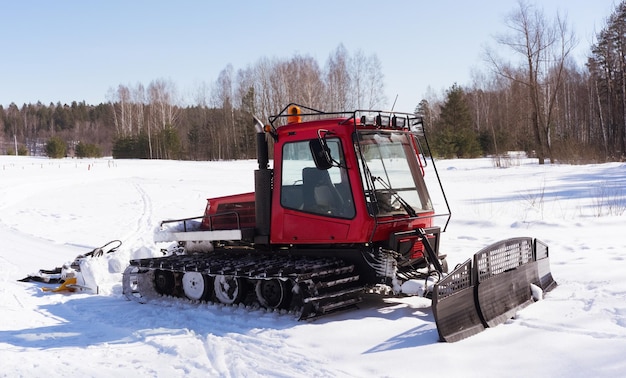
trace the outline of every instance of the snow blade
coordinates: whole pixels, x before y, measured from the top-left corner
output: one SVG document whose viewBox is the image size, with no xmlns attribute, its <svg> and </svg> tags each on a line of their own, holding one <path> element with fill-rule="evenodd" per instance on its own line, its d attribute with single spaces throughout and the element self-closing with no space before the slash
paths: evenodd
<svg viewBox="0 0 626 378">
<path fill-rule="evenodd" d="M 512 238 L 495 243 L 483 249 L 475 254 L 473 260 L 469 260 L 458 267 L 435 286 L 433 294 L 433 312 L 441 341 L 455 342 L 473 335 L 489 327 L 494 327 L 514 316 L 516 312 L 533 302 L 531 284 L 538 286 L 545 292 L 557 286 L 550 271 L 547 245 L 540 241 L 529 238 Z"/>
<path fill-rule="evenodd" d="M 538 274 L 539 278 L 539 282 L 537 285 L 545 292 L 549 292 L 558 285 L 554 280 L 550 270 L 548 247 L 546 244 L 535 238 L 534 251 L 534 255 L 537 266 Z"/>
<path fill-rule="evenodd" d="M 484 330 L 485 328 L 475 303 L 474 295 L 475 283 L 471 268 L 472 264 L 471 260 L 467 260 L 437 284 L 434 288 L 432 302 L 432 307 L 439 334 L 440 340 L 450 342 L 454 342 L 471 336 Z"/>
<path fill-rule="evenodd" d="M 485 323 L 490 327 L 494 327 L 513 317 L 518 310 L 532 303 L 532 295 L 530 284 L 538 282 L 538 274 L 536 265 L 533 258 L 533 241 L 529 238 L 516 238 L 498 242 L 480 251 L 474 255 L 474 270 L 477 276 L 476 293 L 477 305 Z"/>
</svg>

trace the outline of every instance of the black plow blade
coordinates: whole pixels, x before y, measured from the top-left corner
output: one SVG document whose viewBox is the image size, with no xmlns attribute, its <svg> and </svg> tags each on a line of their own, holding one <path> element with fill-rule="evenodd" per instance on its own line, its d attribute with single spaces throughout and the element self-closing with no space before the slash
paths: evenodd
<svg viewBox="0 0 626 378">
<path fill-rule="evenodd" d="M 485 329 L 484 325 L 475 303 L 475 287 L 471 260 L 468 260 L 453 271 L 437 284 L 434 289 L 432 303 L 432 307 L 439 334 L 441 340 L 452 342 L 460 340 L 471 336 Z"/>
<path fill-rule="evenodd" d="M 530 238 L 514 238 L 497 242 L 476 253 L 472 260 L 468 260 L 459 266 L 434 287 L 432 308 L 441 341 L 454 342 L 469 337 L 489 327 L 494 327 L 514 316 L 516 312 L 533 302 L 531 284 L 538 286 L 546 293 L 555 287 L 556 283 L 551 275 L 547 245 L 538 240 Z"/>
</svg>

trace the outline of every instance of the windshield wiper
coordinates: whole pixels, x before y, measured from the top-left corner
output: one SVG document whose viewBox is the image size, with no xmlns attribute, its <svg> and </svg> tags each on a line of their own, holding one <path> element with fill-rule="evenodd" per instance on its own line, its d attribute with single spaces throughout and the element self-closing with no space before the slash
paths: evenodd
<svg viewBox="0 0 626 378">
<path fill-rule="evenodd" d="M 393 190 L 389 184 L 385 180 L 380 177 L 376 176 L 371 176 L 373 185 L 375 181 L 379 181 L 385 189 L 389 191 L 389 192 L 400 204 L 406 212 L 410 217 L 417 217 L 417 214 L 413 208 L 397 191 Z"/>
</svg>

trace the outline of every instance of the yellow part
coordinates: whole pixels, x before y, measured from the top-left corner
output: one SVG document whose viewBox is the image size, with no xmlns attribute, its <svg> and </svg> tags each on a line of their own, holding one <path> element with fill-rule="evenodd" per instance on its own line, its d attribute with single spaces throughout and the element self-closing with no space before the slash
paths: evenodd
<svg viewBox="0 0 626 378">
<path fill-rule="evenodd" d="M 71 285 L 76 285 L 77 281 L 76 277 L 70 277 L 72 278 L 67 278 L 61 285 L 56 288 L 52 289 L 52 288 L 43 287 L 42 290 L 45 291 L 57 292 L 64 291 L 74 292 L 76 290 L 73 286 L 72 288 Z"/>
<path fill-rule="evenodd" d="M 292 123 L 301 123 L 302 121 L 302 117 L 300 116 L 301 112 L 300 108 L 297 106 L 293 105 L 289 107 L 288 112 L 287 123 L 291 124 Z"/>
</svg>

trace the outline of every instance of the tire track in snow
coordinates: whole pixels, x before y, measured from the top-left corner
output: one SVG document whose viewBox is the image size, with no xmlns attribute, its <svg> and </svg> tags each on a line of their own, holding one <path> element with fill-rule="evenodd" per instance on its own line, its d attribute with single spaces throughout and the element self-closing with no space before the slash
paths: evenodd
<svg viewBox="0 0 626 378">
<path fill-rule="evenodd" d="M 216 370 L 219 376 L 223 377 L 258 376 L 289 377 L 300 376 L 304 377 L 329 376 L 337 376 L 337 370 L 327 370 L 328 361 L 300 350 L 290 345 L 288 336 L 280 330 L 265 328 L 261 325 L 257 328 L 244 332 L 231 332 L 221 335 L 210 333 L 204 335 L 204 349 L 211 366 Z"/>
<path fill-rule="evenodd" d="M 577 328 L 565 325 L 566 324 L 555 325 L 551 325 L 543 323 L 527 321 L 521 321 L 517 324 L 528 328 L 541 330 L 546 331 L 569 334 L 576 334 L 582 336 L 586 336 L 591 337 L 597 339 L 626 339 L 626 334 L 613 333 L 602 331 L 596 331 L 589 329 Z"/>
<path fill-rule="evenodd" d="M 151 246 L 153 243 L 153 205 L 151 197 L 146 191 L 140 182 L 138 182 L 131 178 L 131 183 L 135 191 L 138 195 L 138 199 L 136 202 L 139 206 L 139 213 L 136 219 L 132 224 L 134 224 L 127 234 L 122 238 L 127 248 L 134 249 Z"/>
<path fill-rule="evenodd" d="M 133 333 L 139 342 L 149 345 L 165 358 L 176 358 L 172 367 L 190 374 L 205 372 L 208 376 L 231 377 L 301 377 L 340 376 L 335 366 L 331 366 L 325 357 L 309 353 L 290 341 L 292 337 L 292 328 L 301 325 L 296 320 L 290 321 L 287 315 L 235 307 L 225 307 L 207 304 L 191 304 L 175 299 L 167 298 L 158 303 L 152 303 L 133 308 L 135 314 L 129 318 L 143 318 L 143 330 Z M 181 342 L 181 338 L 187 341 Z"/>
<path fill-rule="evenodd" d="M 258 310 L 214 306 L 203 304 L 190 304 L 174 299 L 164 299 L 163 303 L 139 305 L 126 302 L 116 303 L 113 298 L 108 298 L 109 306 L 81 306 L 79 301 L 65 304 L 59 315 L 71 320 L 68 325 L 62 326 L 64 331 L 74 331 L 72 324 L 79 319 L 83 322 L 98 322 L 100 330 L 93 330 L 89 338 L 92 342 L 91 348 L 99 348 L 104 344 L 134 348 L 138 345 L 151 348 L 153 353 L 160 356 L 159 365 L 168 365 L 176 375 L 235 377 L 301 377 L 342 376 L 335 370 L 329 369 L 329 362 L 323 357 L 312 355 L 290 343 L 292 327 L 297 327 L 299 322 L 286 320 L 285 316 Z M 123 317 L 108 317 L 104 315 L 112 311 L 116 313 L 126 313 Z M 142 319 L 141 323 L 137 323 L 137 319 Z"/>
<path fill-rule="evenodd" d="M 143 206 L 142 207 L 142 212 L 137 222 L 137 226 L 135 234 L 140 237 L 149 231 L 152 232 L 151 228 L 153 219 L 153 206 L 151 198 L 140 184 L 135 182 L 133 184 L 140 195 Z"/>
<path fill-rule="evenodd" d="M 327 360 L 323 357 L 311 354 L 290 343 L 292 327 L 298 327 L 300 323 L 294 319 L 290 321 L 287 316 L 261 310 L 252 310 L 240 308 L 213 306 L 208 307 L 202 306 L 197 311 L 193 310 L 188 313 L 193 318 L 180 317 L 181 321 L 188 325 L 194 322 L 193 331 L 197 338 L 201 340 L 208 365 L 219 377 L 238 377 L 242 376 L 255 377 L 304 377 L 337 376 L 337 370 L 329 370 Z"/>
<path fill-rule="evenodd" d="M 558 289 L 550 293 L 550 297 L 544 300 L 550 314 L 560 314 L 560 316 L 546 316 L 540 317 L 535 313 L 536 307 L 522 310 L 516 317 L 519 325 L 529 328 L 573 335 L 586 336 L 595 339 L 609 339 L 626 340 L 626 308 L 622 302 L 615 302 L 615 296 L 624 294 L 617 288 L 612 292 L 612 284 L 608 281 L 571 282 L 564 279 L 560 283 Z"/>
</svg>

